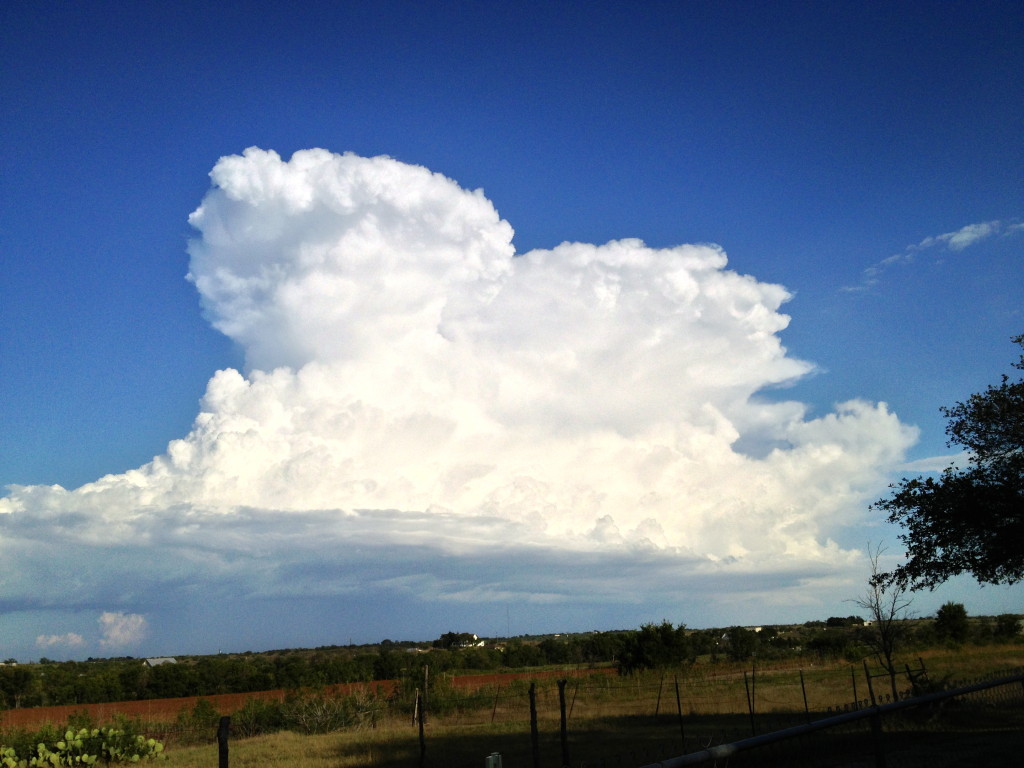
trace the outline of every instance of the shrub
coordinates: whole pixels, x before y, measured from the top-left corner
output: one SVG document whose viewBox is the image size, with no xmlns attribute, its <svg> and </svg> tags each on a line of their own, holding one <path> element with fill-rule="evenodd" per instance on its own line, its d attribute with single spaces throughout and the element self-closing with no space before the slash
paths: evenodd
<svg viewBox="0 0 1024 768">
<path fill-rule="evenodd" d="M 232 715 L 232 725 L 240 737 L 250 737 L 281 730 L 285 722 L 282 703 L 278 701 L 271 701 L 251 698 L 246 701 L 244 706 Z"/>
<path fill-rule="evenodd" d="M 348 696 L 329 696 L 320 691 L 292 693 L 281 706 L 281 716 L 283 727 L 307 734 L 321 734 L 353 727 L 376 724 L 377 709 L 375 696 L 368 693 L 359 693 Z"/>
<path fill-rule="evenodd" d="M 996 617 L 994 633 L 997 638 L 1007 640 L 1020 640 L 1020 620 L 1017 615 L 1011 614 L 1001 614 Z"/>
<path fill-rule="evenodd" d="M 215 729 L 219 722 L 220 714 L 209 699 L 199 698 L 190 711 L 186 706 L 179 712 L 176 719 L 179 726 L 184 729 L 198 731 Z"/>
</svg>

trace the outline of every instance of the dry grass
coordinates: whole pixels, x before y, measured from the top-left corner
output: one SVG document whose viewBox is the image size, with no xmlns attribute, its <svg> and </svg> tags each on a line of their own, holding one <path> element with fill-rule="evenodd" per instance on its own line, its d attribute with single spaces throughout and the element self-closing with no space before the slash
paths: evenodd
<svg viewBox="0 0 1024 768">
<path fill-rule="evenodd" d="M 393 753 L 415 748 L 415 736 L 408 732 L 398 733 L 387 728 L 368 732 L 347 732 L 308 736 L 289 732 L 283 732 L 232 741 L 230 745 L 230 765 L 234 768 L 342 768 L 382 765 L 381 758 Z M 168 753 L 168 765 L 174 768 L 208 768 L 217 762 L 217 744 L 211 744 L 172 749 Z"/>
<path fill-rule="evenodd" d="M 804 705 L 799 663 L 760 668 L 752 676 L 750 665 L 699 665 L 673 673 L 647 673 L 628 678 L 597 676 L 571 678 L 566 688 L 572 766 L 638 765 L 708 745 L 750 736 L 751 730 L 747 693 L 750 686 L 757 710 L 756 729 L 761 733 L 802 722 Z M 532 765 L 527 681 L 472 691 L 452 689 L 445 714 L 432 713 L 426 728 L 427 766 L 478 768 L 490 752 L 501 752 L 506 766 Z M 283 732 L 230 742 L 231 768 L 356 768 L 408 768 L 419 764 L 420 744 L 408 713 L 394 711 L 374 727 L 315 736 Z M 1019 645 L 930 651 L 920 655 L 933 680 L 945 678 L 960 681 L 1007 674 L 1024 664 L 1024 651 Z M 867 698 L 862 665 L 840 662 L 814 665 L 803 659 L 803 679 L 811 711 L 821 714 L 854 701 L 852 676 L 856 680 L 858 699 Z M 543 765 L 560 765 L 558 688 L 551 679 L 537 682 L 537 703 Z M 209 768 L 217 763 L 217 745 L 212 742 L 197 746 L 168 745 L 168 768 Z M 675 690 L 676 678 L 679 682 L 686 742 L 681 737 Z M 866 743 L 869 737 L 851 733 L 849 738 Z M 915 669 L 921 663 L 915 656 L 905 659 Z"/>
</svg>

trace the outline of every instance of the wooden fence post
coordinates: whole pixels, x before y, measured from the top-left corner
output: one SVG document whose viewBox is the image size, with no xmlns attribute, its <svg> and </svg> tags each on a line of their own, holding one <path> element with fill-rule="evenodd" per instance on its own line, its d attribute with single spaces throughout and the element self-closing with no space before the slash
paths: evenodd
<svg viewBox="0 0 1024 768">
<path fill-rule="evenodd" d="M 540 768 L 540 760 L 539 737 L 537 721 L 536 696 L 536 682 L 531 682 L 529 690 L 530 718 L 533 764 L 534 768 Z"/>
<path fill-rule="evenodd" d="M 570 768 L 570 761 L 567 726 L 565 688 L 567 681 L 565 678 L 557 681 L 559 690 L 560 710 L 560 733 L 563 768 Z"/>
<path fill-rule="evenodd" d="M 744 669 L 744 681 L 749 712 L 752 736 L 756 736 L 755 714 L 754 705 L 751 695 L 751 691 L 747 672 Z"/>
<path fill-rule="evenodd" d="M 418 731 L 420 750 L 419 766 L 422 768 L 426 765 L 426 746 L 424 725 L 425 715 L 424 709 L 425 707 L 425 695 L 417 693 L 417 708 L 420 713 Z"/>
<path fill-rule="evenodd" d="M 424 665 L 423 670 L 423 698 L 422 705 L 420 709 L 420 715 L 421 723 L 425 722 L 427 715 L 427 711 L 429 696 L 428 692 L 429 672 L 429 665 Z"/>
<path fill-rule="evenodd" d="M 218 762 L 219 768 L 229 768 L 229 742 L 230 716 L 224 716 L 220 718 L 217 734 L 218 748 Z"/>
<path fill-rule="evenodd" d="M 756 710 L 756 654 L 752 661 L 751 680 L 751 699 L 752 715 Z"/>
<path fill-rule="evenodd" d="M 864 668 L 871 704 L 873 706 L 877 706 L 875 695 L 873 689 L 873 685 L 871 676 L 866 658 L 863 662 Z"/>
</svg>

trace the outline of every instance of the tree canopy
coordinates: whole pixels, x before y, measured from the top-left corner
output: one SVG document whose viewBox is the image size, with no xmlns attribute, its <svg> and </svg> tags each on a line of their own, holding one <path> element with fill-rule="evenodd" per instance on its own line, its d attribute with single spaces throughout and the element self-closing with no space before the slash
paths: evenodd
<svg viewBox="0 0 1024 768">
<path fill-rule="evenodd" d="M 914 589 L 933 588 L 954 575 L 970 573 L 981 583 L 1012 584 L 1024 579 L 1024 378 L 1013 381 L 1004 374 L 1001 383 L 941 411 L 948 420 L 947 428 L 948 444 L 966 449 L 968 467 L 949 466 L 939 477 L 903 478 L 890 497 L 876 502 L 873 507 L 889 513 L 888 521 L 902 525 L 906 532 L 900 536 L 907 548 L 907 562 L 886 576 L 890 582 L 905 582 Z M 1024 353 L 1013 367 L 1024 370 Z M 1012 339 L 1024 349 L 1024 335 Z"/>
<path fill-rule="evenodd" d="M 957 643 L 962 643 L 966 641 L 970 632 L 967 611 L 962 603 L 947 602 L 937 611 L 935 625 L 936 635 L 941 639 Z"/>
</svg>

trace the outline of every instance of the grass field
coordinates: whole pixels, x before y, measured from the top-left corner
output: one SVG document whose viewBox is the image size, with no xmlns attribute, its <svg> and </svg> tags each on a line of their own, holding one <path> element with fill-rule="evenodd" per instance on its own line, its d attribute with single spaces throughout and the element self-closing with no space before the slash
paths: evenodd
<svg viewBox="0 0 1024 768">
<path fill-rule="evenodd" d="M 602 676 L 574 679 L 567 670 L 568 748 L 573 768 L 635 766 L 694 750 L 805 722 L 803 690 L 814 718 L 851 704 L 856 681 L 858 698 L 867 698 L 862 666 L 841 663 L 811 665 L 805 661 L 801 688 L 799 664 L 759 669 L 737 665 L 698 665 L 672 673 L 647 673 L 628 678 Z M 425 730 L 425 765 L 480 768 L 489 753 L 501 752 L 505 768 L 533 765 L 525 680 L 479 689 L 461 705 L 456 691 L 442 714 L 430 715 Z M 1005 707 L 959 708 L 921 717 L 900 717 L 886 724 L 887 749 L 896 757 L 889 765 L 1010 765 L 1024 747 L 1024 710 L 1019 699 Z M 230 741 L 230 763 L 233 768 L 288 766 L 316 768 L 409 768 L 420 765 L 420 738 L 407 713 L 391 712 L 373 726 L 315 736 L 284 732 Z M 969 681 L 1012 673 L 1024 665 L 1024 654 L 1019 646 L 992 646 L 928 652 L 906 660 L 915 669 L 924 663 L 932 680 Z M 872 743 L 867 721 L 802 742 L 800 754 L 759 755 L 756 764 L 807 765 L 853 766 Z M 551 680 L 537 684 L 539 748 L 544 766 L 561 765 L 558 689 Z M 169 765 L 179 768 L 203 768 L 217 764 L 217 746 L 211 742 L 191 746 L 168 744 Z M 679 679 L 682 719 L 678 715 L 674 684 Z M 755 718 L 750 719 L 748 689 L 754 700 Z M 982 754 L 987 762 L 970 762 Z M 730 765 L 744 764 L 738 755 Z"/>
</svg>

